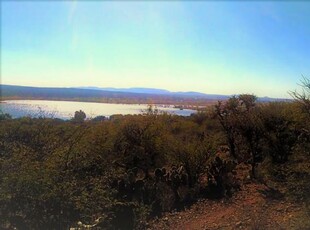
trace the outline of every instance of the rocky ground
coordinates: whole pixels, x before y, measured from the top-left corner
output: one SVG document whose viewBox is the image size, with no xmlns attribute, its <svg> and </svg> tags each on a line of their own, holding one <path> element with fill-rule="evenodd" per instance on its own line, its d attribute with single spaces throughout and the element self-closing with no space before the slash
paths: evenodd
<svg viewBox="0 0 310 230">
<path fill-rule="evenodd" d="M 268 229 L 272 230 L 277 229 L 310 229 L 308 223 L 305 223 L 304 220 L 310 219 L 310 214 L 305 212 L 301 204 L 295 204 L 289 201 L 277 191 L 271 189 L 265 185 L 251 182 L 242 186 L 240 191 L 236 192 L 231 199 L 213 200 L 201 200 L 184 211 L 169 213 L 158 219 L 153 220 L 149 225 L 149 230 L 154 229 L 189 229 L 193 230 L 208 229 Z"/>
</svg>

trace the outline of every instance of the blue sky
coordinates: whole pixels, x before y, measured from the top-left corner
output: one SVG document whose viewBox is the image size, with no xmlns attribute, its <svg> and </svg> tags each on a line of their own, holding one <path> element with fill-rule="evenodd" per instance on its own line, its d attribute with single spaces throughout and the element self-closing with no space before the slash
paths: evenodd
<svg viewBox="0 0 310 230">
<path fill-rule="evenodd" d="M 210 1 L 149 1 L 117 1 L 95 2 L 79 1 L 12 1 L 3 1 L 1 9 L 1 30 L 2 84 L 61 87 L 80 86 L 119 87 L 145 87 L 162 88 L 174 91 L 197 91 L 207 93 L 226 94 L 253 93 L 259 96 L 289 97 L 287 91 L 295 89 L 301 75 L 310 76 L 310 3 L 303 1 L 298 2 L 290 1 L 260 1 L 256 2 L 240 1 L 231 2 L 227 1 L 214 2 Z"/>
</svg>

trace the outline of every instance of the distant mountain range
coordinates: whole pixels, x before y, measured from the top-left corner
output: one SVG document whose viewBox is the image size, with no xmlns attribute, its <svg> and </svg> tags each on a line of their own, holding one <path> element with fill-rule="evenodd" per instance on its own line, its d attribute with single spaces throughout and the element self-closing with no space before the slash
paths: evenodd
<svg viewBox="0 0 310 230">
<path fill-rule="evenodd" d="M 162 89 L 148 88 L 143 88 L 139 87 L 133 88 L 120 88 L 104 87 L 106 88 L 94 87 L 90 86 L 88 87 L 77 87 L 75 88 L 84 89 L 102 90 L 104 91 L 121 92 L 139 93 L 152 94 L 161 94 L 159 95 L 171 94 L 171 92 L 167 90 Z"/>
<path fill-rule="evenodd" d="M 223 100 L 227 99 L 233 95 L 208 94 L 197 92 L 190 91 L 188 92 L 172 92 L 164 89 L 150 88 L 137 87 L 129 88 L 120 88 L 106 87 L 100 88 L 102 87 L 96 87 L 90 86 L 88 87 L 77 87 L 75 88 L 82 89 L 89 89 L 106 91 L 117 92 L 138 93 L 143 94 L 164 95 L 177 96 L 184 97 L 203 98 L 211 100 Z M 263 102 L 276 101 L 286 101 L 290 99 L 278 98 L 273 98 L 265 96 L 266 97 L 259 97 L 258 100 Z"/>
<path fill-rule="evenodd" d="M 101 102 L 120 103 L 149 103 L 176 104 L 180 103 L 184 104 L 188 103 L 199 104 L 204 104 L 208 101 L 224 100 L 228 99 L 231 95 L 206 94 L 198 92 L 172 92 L 164 89 L 148 88 L 111 88 L 87 87 L 56 88 L 54 87 L 34 87 L 10 85 L 0 85 L 0 94 L 2 99 L 32 99 L 55 100 L 64 100 L 87 101 Z M 274 101 L 284 101 L 289 99 L 279 99 L 266 97 L 262 97 L 258 100 L 263 102 Z"/>
<path fill-rule="evenodd" d="M 226 99 L 230 97 L 229 95 L 206 94 L 198 92 L 172 92 L 164 89 L 150 88 L 137 87 L 129 88 L 115 88 L 109 87 L 103 88 L 90 86 L 88 87 L 76 87 L 74 88 L 81 89 L 88 89 L 106 91 L 115 92 L 136 93 L 142 94 L 161 95 L 171 96 L 190 97 L 198 97 L 210 99 Z"/>
</svg>

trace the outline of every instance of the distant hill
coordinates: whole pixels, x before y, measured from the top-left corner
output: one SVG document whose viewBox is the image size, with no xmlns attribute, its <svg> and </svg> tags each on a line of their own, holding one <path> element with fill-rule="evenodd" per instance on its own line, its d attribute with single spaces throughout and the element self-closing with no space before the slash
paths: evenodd
<svg viewBox="0 0 310 230">
<path fill-rule="evenodd" d="M 86 89 L 101 90 L 105 91 L 120 92 L 136 93 L 149 94 L 166 95 L 171 94 L 171 92 L 167 90 L 151 88 L 116 88 L 106 87 L 108 88 L 92 87 L 78 87 L 76 88 L 82 89 Z"/>
<path fill-rule="evenodd" d="M 285 102 L 283 101 L 292 101 L 292 99 L 277 98 L 271 98 L 266 96 L 264 97 L 259 97 L 257 100 L 260 102 L 270 102 L 281 101 Z"/>
<path fill-rule="evenodd" d="M 231 96 L 229 95 L 206 94 L 197 92 L 172 92 L 163 89 L 147 88 L 110 88 L 88 87 L 68 88 L 36 87 L 9 85 L 0 85 L 0 90 L 1 99 L 30 99 L 53 100 L 93 101 L 94 102 L 119 103 L 146 103 L 169 104 L 183 104 L 202 105 L 219 100 L 225 100 Z M 283 101 L 287 99 L 279 99 L 264 97 L 258 100 L 264 102 L 275 101 Z"/>
<path fill-rule="evenodd" d="M 117 92 L 137 93 L 142 94 L 163 95 L 176 96 L 185 97 L 198 98 L 202 98 L 212 100 L 225 100 L 232 96 L 231 95 L 209 94 L 191 91 L 189 92 L 172 92 L 164 89 L 150 88 L 137 87 L 131 88 L 117 88 L 107 87 L 103 88 L 90 86 L 88 87 L 76 87 L 79 89 L 89 89 L 106 91 Z M 273 98 L 265 96 L 266 97 L 260 97 L 259 96 L 258 101 L 262 102 L 281 101 L 289 101 L 290 99 L 277 98 Z"/>
<path fill-rule="evenodd" d="M 131 88 L 113 88 L 109 87 L 105 88 L 95 87 L 89 86 L 91 87 L 76 87 L 79 89 L 89 89 L 106 91 L 117 92 L 136 93 L 143 94 L 162 95 L 178 97 L 187 97 L 198 98 L 196 97 L 202 98 L 216 100 L 224 100 L 230 97 L 229 95 L 206 94 L 198 92 L 172 92 L 164 89 L 150 88 L 142 88 L 137 87 Z"/>
</svg>

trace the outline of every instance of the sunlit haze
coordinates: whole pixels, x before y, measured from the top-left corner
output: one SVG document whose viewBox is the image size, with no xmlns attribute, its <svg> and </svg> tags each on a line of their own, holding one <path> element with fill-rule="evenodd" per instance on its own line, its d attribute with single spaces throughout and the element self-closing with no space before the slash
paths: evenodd
<svg viewBox="0 0 310 230">
<path fill-rule="evenodd" d="M 309 76 L 310 58 L 310 3 L 305 1 L 295 2 L 291 1 L 255 2 L 240 1 L 228 2 L 173 1 L 169 2 L 157 1 L 117 1 L 95 2 L 79 1 L 21 1 L 1 2 L 1 58 L 2 84 L 53 87 L 95 86 L 100 87 L 149 87 L 166 89 L 172 91 L 196 91 L 205 93 L 222 94 L 254 93 L 259 96 L 282 97 L 289 98 L 288 91 L 295 89 L 301 75 Z"/>
</svg>

